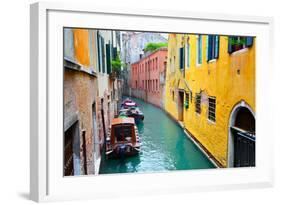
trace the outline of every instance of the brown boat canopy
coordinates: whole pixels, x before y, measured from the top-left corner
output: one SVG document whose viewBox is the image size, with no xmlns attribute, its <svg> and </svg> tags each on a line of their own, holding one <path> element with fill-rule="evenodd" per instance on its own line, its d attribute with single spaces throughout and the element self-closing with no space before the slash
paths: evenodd
<svg viewBox="0 0 281 205">
<path fill-rule="evenodd" d="M 112 127 L 113 125 L 122 124 L 135 124 L 135 122 L 134 118 L 128 117 L 124 118 L 114 118 L 112 121 Z"/>
<path fill-rule="evenodd" d="M 134 118 L 127 117 L 129 118 L 114 118 L 112 121 L 111 134 L 110 138 L 110 142 L 113 146 L 113 144 L 122 142 L 122 143 L 126 142 L 130 142 L 134 144 L 136 143 L 135 123 L 135 122 Z"/>
</svg>

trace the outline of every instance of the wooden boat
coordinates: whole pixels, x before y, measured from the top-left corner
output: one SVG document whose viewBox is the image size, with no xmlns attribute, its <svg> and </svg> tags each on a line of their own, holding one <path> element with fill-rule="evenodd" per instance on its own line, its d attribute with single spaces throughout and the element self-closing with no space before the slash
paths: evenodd
<svg viewBox="0 0 281 205">
<path fill-rule="evenodd" d="M 135 155 L 139 153 L 140 149 L 140 142 L 138 133 L 134 118 L 127 117 L 123 117 L 121 118 L 114 118 L 112 121 L 111 125 L 106 142 L 106 154 L 107 158 L 122 158 Z"/>
</svg>

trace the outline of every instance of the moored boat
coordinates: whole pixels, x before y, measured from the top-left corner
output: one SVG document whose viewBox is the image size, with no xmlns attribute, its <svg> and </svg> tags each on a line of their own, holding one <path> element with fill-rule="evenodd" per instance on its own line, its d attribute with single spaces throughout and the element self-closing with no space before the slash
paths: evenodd
<svg viewBox="0 0 281 205">
<path fill-rule="evenodd" d="M 133 108 L 129 108 L 127 112 L 127 116 L 129 117 L 133 117 L 134 118 L 136 123 L 142 122 L 144 120 L 144 116 L 143 114 L 138 107 L 131 107 Z"/>
<path fill-rule="evenodd" d="M 106 142 L 106 156 L 109 158 L 122 158 L 135 155 L 139 153 L 140 149 L 140 142 L 138 133 L 134 118 L 128 117 L 124 117 L 122 118 L 114 118 L 112 121 L 108 136 Z"/>
<path fill-rule="evenodd" d="M 122 102 L 121 107 L 123 109 L 127 109 L 133 107 L 137 107 L 137 103 L 132 100 L 128 98 Z"/>
<path fill-rule="evenodd" d="M 144 119 L 144 115 L 140 110 L 138 107 L 130 107 L 132 108 L 125 109 L 121 109 L 119 112 L 119 117 L 132 117 L 134 118 L 136 123 L 139 123 L 143 121 Z"/>
</svg>

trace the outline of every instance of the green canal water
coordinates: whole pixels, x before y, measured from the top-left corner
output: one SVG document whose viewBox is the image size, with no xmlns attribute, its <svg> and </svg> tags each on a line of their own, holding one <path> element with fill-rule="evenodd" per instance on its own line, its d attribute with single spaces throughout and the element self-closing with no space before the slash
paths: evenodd
<svg viewBox="0 0 281 205">
<path fill-rule="evenodd" d="M 149 172 L 160 172 L 174 170 L 180 170 L 201 169 L 214 168 L 214 166 L 206 157 L 186 135 L 180 126 L 175 122 L 162 110 L 154 106 L 139 99 L 132 98 L 138 105 L 145 117 L 143 123 L 137 124 L 141 142 L 141 152 L 136 156 L 123 159 L 106 159 L 103 153 L 100 168 L 100 174 L 120 173 Z"/>
</svg>

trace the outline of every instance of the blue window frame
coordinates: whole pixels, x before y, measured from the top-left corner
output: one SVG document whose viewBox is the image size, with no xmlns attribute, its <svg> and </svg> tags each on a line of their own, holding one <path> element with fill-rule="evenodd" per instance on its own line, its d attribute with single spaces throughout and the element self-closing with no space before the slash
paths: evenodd
<svg viewBox="0 0 281 205">
<path fill-rule="evenodd" d="M 214 59 L 218 59 L 219 55 L 219 36 L 217 35 L 208 35 L 207 38 L 207 61 Z"/>
<path fill-rule="evenodd" d="M 190 65 L 190 45 L 188 44 L 186 44 L 186 65 L 189 69 Z"/>
<path fill-rule="evenodd" d="M 202 35 L 198 35 L 197 42 L 197 65 L 203 64 L 202 63 Z"/>
</svg>

